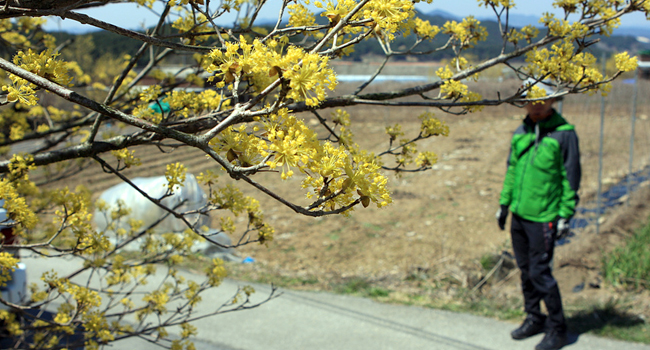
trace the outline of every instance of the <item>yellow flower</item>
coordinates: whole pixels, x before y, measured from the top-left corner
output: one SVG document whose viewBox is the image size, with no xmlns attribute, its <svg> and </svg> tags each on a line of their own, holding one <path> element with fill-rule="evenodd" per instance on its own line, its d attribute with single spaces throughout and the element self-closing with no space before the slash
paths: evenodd
<svg viewBox="0 0 650 350">
<path fill-rule="evenodd" d="M 447 80 L 441 87 L 441 93 L 444 94 L 445 98 L 458 98 L 463 96 L 467 94 L 468 90 L 467 86 L 458 81 L 454 80 Z"/>
<path fill-rule="evenodd" d="M 212 265 L 207 267 L 206 267 L 205 271 L 208 277 L 208 282 L 210 286 L 215 287 L 220 285 L 222 280 L 227 276 L 227 272 L 224 266 L 223 260 L 216 258 L 212 260 Z"/>
<path fill-rule="evenodd" d="M 427 168 L 437 163 L 438 158 L 436 154 L 432 152 L 425 152 L 419 153 L 415 161 L 416 165 L 423 168 Z"/>
<path fill-rule="evenodd" d="M 327 57 L 323 57 L 316 54 L 311 54 L 305 53 L 300 49 L 291 46 L 288 54 L 302 55 L 302 62 L 295 64 L 284 73 L 284 77 L 288 79 L 291 89 L 286 97 L 292 98 L 297 101 L 305 101 L 308 106 L 317 106 L 326 96 L 325 88 L 332 90 L 337 86 L 336 78 L 332 69 L 328 67 L 328 61 Z"/>
<path fill-rule="evenodd" d="M 436 72 L 436 74 L 441 80 L 445 80 L 450 78 L 453 76 L 453 72 L 450 70 L 449 66 L 439 68 Z"/>
<path fill-rule="evenodd" d="M 11 276 L 10 272 L 15 270 L 19 261 L 19 260 L 13 257 L 10 253 L 4 252 L 0 252 L 0 286 L 6 286 L 6 282 L 11 281 Z"/>
<path fill-rule="evenodd" d="M 422 120 L 420 135 L 423 137 L 436 136 L 440 135 L 444 136 L 448 136 L 449 132 L 449 127 L 443 122 L 434 117 L 433 113 L 427 112 L 419 116 L 419 119 Z"/>
<path fill-rule="evenodd" d="M 396 140 L 399 136 L 403 136 L 404 134 L 401 130 L 401 125 L 397 124 L 393 125 L 395 126 L 387 126 L 386 128 L 386 132 L 389 136 L 391 141 L 392 141 Z"/>
<path fill-rule="evenodd" d="M 462 47 L 471 47 L 476 44 L 480 40 L 485 40 L 487 37 L 487 32 L 486 28 L 480 25 L 480 21 L 476 20 L 473 16 L 469 16 L 459 23 L 455 21 L 449 21 L 444 24 L 442 31 L 443 33 L 448 35 Z"/>
<path fill-rule="evenodd" d="M 350 125 L 350 117 L 348 112 L 340 109 L 337 109 L 336 111 L 332 113 L 332 120 L 334 124 L 338 124 L 345 127 Z"/>
<path fill-rule="evenodd" d="M 414 16 L 414 11 L 413 2 L 409 0 L 371 0 L 363 9 L 363 17 L 372 19 L 377 26 L 376 29 L 383 33 L 386 33 L 388 40 L 394 40 L 394 33 L 401 29 L 401 27 L 407 24 L 407 20 Z"/>
<path fill-rule="evenodd" d="M 297 3 L 295 4 L 291 4 L 287 6 L 290 15 L 289 20 L 289 26 L 295 27 L 308 26 L 313 26 L 315 23 L 315 19 L 314 14 L 310 11 L 302 4 Z"/>
<path fill-rule="evenodd" d="M 616 67 L 619 71 L 626 72 L 632 71 L 636 69 L 638 65 L 638 61 L 637 57 L 629 57 L 629 54 L 626 52 L 622 52 L 615 56 L 616 63 Z"/>
<path fill-rule="evenodd" d="M 170 192 L 174 192 L 174 188 L 177 186 L 183 186 L 186 176 L 186 172 L 187 172 L 186 168 L 183 164 L 176 162 L 178 163 L 168 164 L 166 169 L 165 176 L 167 180 L 167 190 Z"/>
<path fill-rule="evenodd" d="M 431 25 L 429 21 L 424 21 L 418 18 L 414 18 L 414 31 L 417 35 L 423 39 L 432 39 L 439 33 L 441 29 L 435 25 Z"/>
</svg>

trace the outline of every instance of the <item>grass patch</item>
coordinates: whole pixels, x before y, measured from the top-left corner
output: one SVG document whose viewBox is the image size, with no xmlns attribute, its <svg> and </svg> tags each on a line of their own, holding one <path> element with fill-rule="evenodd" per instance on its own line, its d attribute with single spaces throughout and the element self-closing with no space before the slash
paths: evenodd
<svg viewBox="0 0 650 350">
<path fill-rule="evenodd" d="M 386 289 L 378 287 L 371 287 L 367 292 L 368 296 L 376 298 L 381 297 L 388 297 L 390 293 L 390 291 Z"/>
<path fill-rule="evenodd" d="M 336 286 L 334 289 L 337 293 L 346 294 L 359 294 L 371 287 L 370 286 L 370 283 L 366 280 L 362 278 L 357 278 L 355 277 L 344 283 Z"/>
<path fill-rule="evenodd" d="M 367 279 L 356 277 L 349 280 L 334 287 L 334 291 L 341 294 L 347 294 L 373 298 L 379 298 L 388 297 L 390 294 L 390 290 L 376 286 L 373 286 Z"/>
<path fill-rule="evenodd" d="M 482 256 L 480 260 L 480 264 L 485 271 L 489 271 L 493 269 L 499 261 L 501 257 L 500 255 L 491 253 L 487 253 Z"/>
<path fill-rule="evenodd" d="M 384 229 L 382 226 L 371 223 L 365 222 L 364 221 L 361 225 L 365 228 L 370 229 L 376 231 L 383 231 Z"/>
<path fill-rule="evenodd" d="M 251 282 L 263 284 L 271 284 L 277 287 L 301 289 L 302 286 L 308 289 L 314 289 L 321 281 L 315 276 L 292 276 L 282 275 L 278 273 L 256 268 L 254 264 L 244 264 L 233 262 L 226 262 L 226 268 L 228 272 L 228 277 L 241 281 Z"/>
<path fill-rule="evenodd" d="M 282 276 L 273 274 L 263 274 L 251 280 L 255 282 L 267 284 L 272 284 L 278 287 L 282 287 L 287 288 L 304 286 L 309 285 L 315 285 L 320 281 L 314 277 L 307 277 L 303 278 L 295 277 Z"/>
<path fill-rule="evenodd" d="M 292 245 L 286 248 L 280 249 L 285 253 L 287 253 L 296 251 L 296 250 L 295 246 Z"/>
<path fill-rule="evenodd" d="M 621 305 L 618 301 L 611 300 L 605 303 L 587 306 L 582 306 L 579 311 L 571 313 L 567 316 L 567 323 L 570 331 L 581 334 L 584 333 L 590 333 L 605 337 L 628 341 L 644 343 L 650 343 L 650 326 L 640 317 L 629 312 L 629 306 Z"/>
<path fill-rule="evenodd" d="M 603 275 L 608 282 L 615 286 L 628 286 L 636 288 L 650 288 L 650 248 L 650 221 L 631 237 L 627 239 L 624 245 L 614 248 L 614 250 L 604 256 L 603 261 Z"/>
<path fill-rule="evenodd" d="M 335 233 L 330 233 L 332 234 L 328 234 L 327 236 L 330 240 L 335 241 L 339 239 L 340 238 L 339 234 Z"/>
<path fill-rule="evenodd" d="M 602 274 L 607 282 L 616 287 L 623 287 L 631 291 L 637 291 L 650 288 L 650 231 L 650 218 L 647 223 L 640 228 L 621 245 L 614 248 L 611 252 L 604 254 L 602 261 Z M 623 305 L 611 300 L 605 304 L 591 306 L 573 315 L 569 318 L 578 332 L 588 332 L 607 337 L 628 341 L 650 344 L 650 325 L 642 318 L 634 314 L 633 307 Z"/>
<path fill-rule="evenodd" d="M 525 315 L 521 304 L 521 300 L 517 298 L 494 298 L 489 296 L 472 294 L 467 290 L 463 290 L 451 300 L 442 301 L 435 297 L 414 296 L 418 302 L 413 303 L 421 306 L 461 313 L 467 313 L 480 316 L 490 317 L 502 320 L 522 319 Z"/>
<path fill-rule="evenodd" d="M 463 310 L 458 310 L 478 315 L 496 318 L 502 320 L 513 320 L 523 318 L 525 314 L 518 299 L 508 300 L 497 300 L 492 298 L 482 297 L 477 298 L 471 298 L 464 303 L 463 304 Z"/>
</svg>

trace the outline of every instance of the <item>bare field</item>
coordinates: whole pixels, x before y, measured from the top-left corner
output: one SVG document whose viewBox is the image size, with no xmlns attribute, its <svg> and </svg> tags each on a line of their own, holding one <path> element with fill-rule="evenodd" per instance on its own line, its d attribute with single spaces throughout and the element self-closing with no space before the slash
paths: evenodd
<svg viewBox="0 0 650 350">
<path fill-rule="evenodd" d="M 480 260 L 511 250 L 508 232 L 498 230 L 494 217 L 502 184 L 511 134 L 521 122 L 523 110 L 503 104 L 464 117 L 432 111 L 450 126 L 450 136 L 428 139 L 418 145 L 418 149 L 435 151 L 440 159 L 432 171 L 389 177 L 394 203 L 387 208 L 358 209 L 349 217 L 308 218 L 299 216 L 261 193 L 256 193 L 244 183 L 238 184 L 242 190 L 260 200 L 267 219 L 276 229 L 275 239 L 266 245 L 252 245 L 239 248 L 239 256 L 255 258 L 255 264 L 232 265 L 232 277 L 280 282 L 296 289 L 333 290 L 351 281 L 362 281 L 387 291 L 384 300 L 417 303 L 417 300 L 436 300 L 434 304 L 455 303 L 459 295 L 471 291 L 487 272 Z M 650 208 L 645 204 L 650 198 L 650 191 L 644 188 L 632 196 L 631 207 L 621 206 L 607 212 L 598 237 L 594 226 L 578 231 L 570 244 L 557 247 L 555 263 L 556 273 L 567 304 L 602 302 L 615 298 L 629 298 L 640 314 L 650 317 L 649 295 L 630 293 L 603 284 L 598 275 L 602 253 L 626 236 L 650 215 Z M 620 180 L 629 169 L 632 85 L 617 83 L 607 99 L 604 140 L 603 177 L 604 188 Z M 598 185 L 600 120 L 600 95 L 568 97 L 563 105 L 563 116 L 575 125 L 580 139 L 583 173 L 581 194 L 583 206 L 594 200 Z M 428 110 L 365 106 L 348 108 L 352 121 L 351 128 L 362 146 L 376 152 L 386 147 L 385 126 L 400 123 L 407 136 L 416 134 L 419 127 L 416 115 Z M 125 173 L 130 177 L 160 175 L 169 161 L 181 161 L 195 174 L 215 166 L 197 152 L 185 148 L 163 155 L 157 149 L 135 150 L 145 165 Z M 636 121 L 633 171 L 643 168 L 650 161 L 650 105 L 641 97 Z M 506 271 L 494 275 L 478 292 L 496 298 L 512 299 L 520 296 L 516 270 Z M 93 165 L 72 181 L 88 186 L 96 195 L 119 180 Z M 299 200 L 305 195 L 294 190 L 300 187 L 300 178 L 281 181 L 276 174 L 263 174 L 258 181 L 288 198 Z M 472 88 L 487 96 L 491 94 L 489 82 Z M 639 97 L 649 96 L 650 82 L 642 81 Z M 318 128 L 315 118 L 309 114 L 303 114 L 310 124 Z M 588 286 L 576 294 L 572 288 L 582 283 Z M 516 87 L 517 82 L 505 82 L 505 86 Z M 329 118 L 330 111 L 322 111 L 321 116 Z M 233 182 L 224 175 L 222 183 Z M 343 91 L 352 87 L 342 86 Z"/>
<path fill-rule="evenodd" d="M 241 255 L 255 257 L 257 264 L 234 269 L 250 278 L 281 280 L 295 288 L 332 290 L 352 281 L 362 280 L 392 292 L 386 300 L 413 302 L 423 295 L 440 303 L 453 301 L 464 291 L 472 289 L 486 274 L 480 259 L 511 250 L 508 232 L 498 230 L 494 217 L 502 184 L 511 134 L 522 120 L 522 110 L 512 106 L 499 106 L 466 116 L 457 116 L 434 112 L 450 126 L 450 136 L 425 140 L 417 148 L 437 152 L 440 162 L 430 171 L 391 177 L 394 202 L 389 208 L 356 210 L 350 218 L 332 217 L 315 219 L 296 216 L 290 211 L 258 196 L 266 206 L 266 212 L 277 231 L 275 240 L 268 245 L 241 248 Z M 630 207 L 622 206 L 608 212 L 602 223 L 599 237 L 595 236 L 595 226 L 577 232 L 571 243 L 558 247 L 555 260 L 556 274 L 568 304 L 584 302 L 604 303 L 613 298 L 622 298 L 626 293 L 604 285 L 598 275 L 602 254 L 648 218 L 650 211 L 645 204 L 650 196 L 646 189 L 633 195 Z M 603 169 L 603 189 L 620 180 L 629 171 L 632 85 L 618 84 L 606 99 Z M 580 139 L 583 173 L 581 194 L 583 206 L 592 206 L 598 187 L 600 120 L 600 95 L 568 97 L 564 102 L 563 115 L 576 127 Z M 365 106 L 348 109 L 353 119 L 352 130 L 368 149 L 379 150 L 385 147 L 384 126 L 400 122 L 407 134 L 417 132 L 418 124 L 406 120 L 424 111 Z M 639 104 L 637 111 L 633 171 L 643 168 L 650 160 L 650 105 Z M 495 297 L 515 298 L 519 296 L 518 273 L 496 273 L 480 291 Z M 650 317 L 649 296 L 630 293 L 640 312 Z M 299 179 L 275 184 L 274 188 L 288 195 L 299 185 Z M 643 81 L 638 96 L 646 96 L 650 85 Z M 578 294 L 572 288 L 583 283 L 588 286 Z"/>
</svg>

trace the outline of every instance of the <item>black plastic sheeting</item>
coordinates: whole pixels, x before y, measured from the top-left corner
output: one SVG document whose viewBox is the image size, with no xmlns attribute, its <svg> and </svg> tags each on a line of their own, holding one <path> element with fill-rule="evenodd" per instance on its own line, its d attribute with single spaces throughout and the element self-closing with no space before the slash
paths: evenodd
<svg viewBox="0 0 650 350">
<path fill-rule="evenodd" d="M 629 193 L 633 192 L 643 183 L 650 180 L 650 166 L 626 176 L 618 183 L 612 186 L 600 195 L 601 201 L 599 208 L 596 199 L 588 203 L 590 208 L 580 207 L 576 208 L 576 214 L 570 223 L 571 230 L 585 228 L 591 225 L 595 225 L 598 215 L 602 215 L 609 209 L 625 203 L 620 199 Z M 556 241 L 556 245 L 561 245 L 570 243 L 570 238 L 574 236 L 574 231 L 565 237 Z"/>
</svg>

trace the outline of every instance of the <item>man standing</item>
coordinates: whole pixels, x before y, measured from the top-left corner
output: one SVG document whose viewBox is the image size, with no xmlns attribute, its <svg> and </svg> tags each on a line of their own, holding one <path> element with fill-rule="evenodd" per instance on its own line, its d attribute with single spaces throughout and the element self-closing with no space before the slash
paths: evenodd
<svg viewBox="0 0 650 350">
<path fill-rule="evenodd" d="M 552 274 L 552 263 L 555 239 L 569 232 L 569 222 L 574 213 L 577 204 L 581 173 L 578 139 L 574 129 L 552 106 L 556 99 L 552 98 L 541 102 L 530 102 L 525 105 L 527 116 L 512 137 L 508 166 L 500 198 L 500 208 L 497 213 L 498 225 L 503 231 L 509 210 L 512 211 L 511 238 L 517 264 L 520 270 L 525 312 L 527 316 L 522 325 L 511 333 L 512 339 L 521 340 L 545 331 L 544 339 L 536 346 L 535 350 L 556 350 L 566 345 L 567 330 L 558 285 Z M 555 93 L 550 85 L 530 79 L 524 83 L 524 96 L 534 85 L 545 90 L 547 96 Z M 541 313 L 540 300 L 545 302 L 548 316 Z"/>
</svg>

